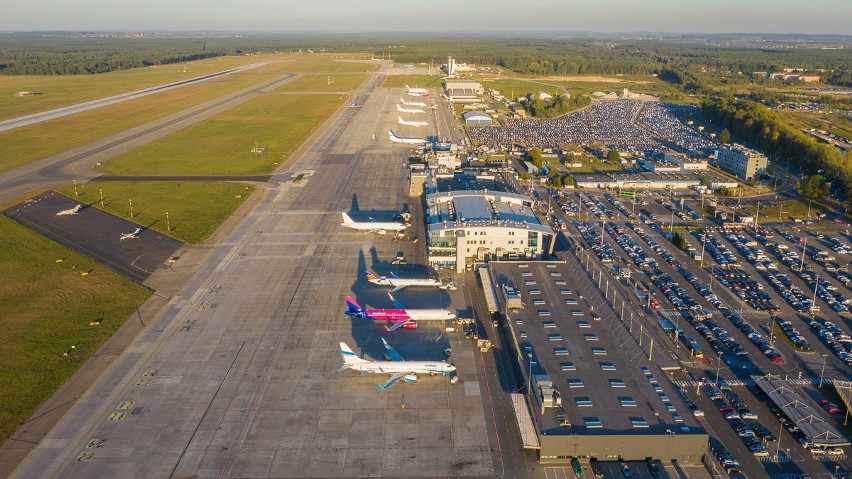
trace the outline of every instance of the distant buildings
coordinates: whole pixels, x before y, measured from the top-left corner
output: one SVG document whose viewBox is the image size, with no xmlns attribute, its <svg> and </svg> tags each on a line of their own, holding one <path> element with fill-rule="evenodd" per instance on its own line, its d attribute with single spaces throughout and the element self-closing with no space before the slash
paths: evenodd
<svg viewBox="0 0 852 479">
<path fill-rule="evenodd" d="M 753 178 L 760 172 L 765 170 L 768 164 L 767 156 L 738 144 L 731 145 L 724 145 L 720 148 L 717 161 L 718 166 L 723 169 L 734 174 L 739 178 L 743 180 L 747 180 Z"/>
</svg>

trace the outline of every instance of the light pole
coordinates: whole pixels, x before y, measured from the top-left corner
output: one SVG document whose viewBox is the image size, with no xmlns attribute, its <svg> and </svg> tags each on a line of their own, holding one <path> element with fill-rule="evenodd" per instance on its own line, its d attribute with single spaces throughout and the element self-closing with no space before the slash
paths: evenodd
<svg viewBox="0 0 852 479">
<path fill-rule="evenodd" d="M 531 394 L 531 381 L 532 361 L 532 353 L 528 353 L 529 369 L 528 379 L 527 390 L 528 394 Z"/>
<path fill-rule="evenodd" d="M 722 361 L 721 359 L 721 355 L 717 356 L 717 369 L 715 379 L 715 384 L 717 388 L 719 387 L 719 383 L 720 367 Z"/>
<path fill-rule="evenodd" d="M 807 213 L 807 217 L 810 218 L 811 205 L 813 200 L 809 200 L 809 204 Z"/>
<path fill-rule="evenodd" d="M 826 363 L 826 360 L 827 354 L 822 354 L 822 366 L 820 375 L 820 379 L 818 388 L 821 388 L 823 383 L 824 371 Z"/>
<path fill-rule="evenodd" d="M 704 261 L 705 245 L 706 247 L 707 236 L 706 232 L 703 232 L 702 239 L 702 247 L 700 265 L 702 268 L 705 264 Z"/>
<path fill-rule="evenodd" d="M 780 421 L 779 422 L 779 433 L 777 437 L 777 445 L 775 458 L 775 462 L 778 462 L 779 458 L 781 442 L 783 429 L 784 422 Z"/>
</svg>

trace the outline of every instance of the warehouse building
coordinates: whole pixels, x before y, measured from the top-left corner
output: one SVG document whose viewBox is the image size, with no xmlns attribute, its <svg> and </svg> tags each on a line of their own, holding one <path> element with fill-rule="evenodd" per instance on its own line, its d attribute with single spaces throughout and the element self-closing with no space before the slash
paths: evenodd
<svg viewBox="0 0 852 479">
<path fill-rule="evenodd" d="M 556 239 L 554 229 L 540 223 L 531 208 L 533 201 L 530 197 L 506 192 L 482 190 L 459 190 L 426 194 L 426 227 L 428 239 L 428 261 L 430 266 L 439 269 L 454 269 L 458 272 L 473 268 L 474 264 L 497 259 L 540 259 L 552 255 Z"/>
<path fill-rule="evenodd" d="M 648 340 L 643 343 L 630 335 L 642 334 L 638 327 L 628 330 L 627 320 L 610 312 L 596 311 L 578 290 L 577 265 L 555 262 L 492 262 L 487 266 L 492 300 L 504 318 L 510 351 L 522 372 L 526 392 L 513 394 L 513 404 L 524 447 L 537 450 L 541 464 L 568 464 L 574 458 L 580 461 L 638 461 L 649 457 L 664 461 L 676 460 L 684 464 L 699 464 L 707 449 L 708 435 L 681 398 L 683 391 L 669 379 L 669 371 L 677 370 L 680 366 L 665 353 L 649 358 Z"/>
<path fill-rule="evenodd" d="M 471 111 L 463 114 L 462 116 L 466 125 L 492 125 L 493 121 L 489 115 L 484 112 L 480 111 Z"/>
<path fill-rule="evenodd" d="M 484 89 L 478 81 L 472 80 L 446 79 L 444 83 L 444 87 L 447 97 L 453 102 L 466 103 L 478 101 L 480 96 L 484 94 Z"/>
</svg>

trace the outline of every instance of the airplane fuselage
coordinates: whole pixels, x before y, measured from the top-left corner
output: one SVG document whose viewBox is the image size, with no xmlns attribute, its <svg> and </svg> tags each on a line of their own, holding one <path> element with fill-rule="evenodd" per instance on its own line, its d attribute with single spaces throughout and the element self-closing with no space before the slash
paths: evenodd
<svg viewBox="0 0 852 479">
<path fill-rule="evenodd" d="M 367 317 L 377 320 L 399 321 L 408 320 L 417 321 L 440 320 L 451 320 L 456 318 L 455 314 L 450 311 L 441 309 L 368 309 L 364 311 Z"/>
<path fill-rule="evenodd" d="M 385 277 L 369 280 L 374 284 L 385 286 L 392 286 L 397 289 L 398 289 L 410 286 L 440 287 L 441 283 L 439 280 L 427 278 L 383 278 Z"/>
<path fill-rule="evenodd" d="M 444 361 L 371 361 L 367 362 L 347 365 L 349 369 L 367 373 L 387 373 L 391 374 L 398 373 L 435 374 L 441 374 L 446 375 L 456 370 L 456 367 Z"/>
</svg>

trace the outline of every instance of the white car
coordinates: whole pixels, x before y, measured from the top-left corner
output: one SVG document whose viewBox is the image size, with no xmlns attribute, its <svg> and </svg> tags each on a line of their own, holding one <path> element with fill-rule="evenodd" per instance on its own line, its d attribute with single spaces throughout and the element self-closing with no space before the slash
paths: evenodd
<svg viewBox="0 0 852 479">
<path fill-rule="evenodd" d="M 693 415 L 698 418 L 704 417 L 704 412 L 701 410 L 697 409 L 693 411 Z"/>
</svg>

